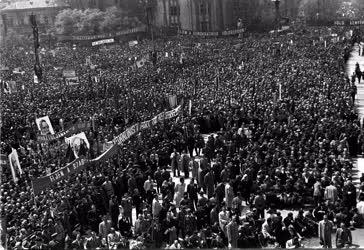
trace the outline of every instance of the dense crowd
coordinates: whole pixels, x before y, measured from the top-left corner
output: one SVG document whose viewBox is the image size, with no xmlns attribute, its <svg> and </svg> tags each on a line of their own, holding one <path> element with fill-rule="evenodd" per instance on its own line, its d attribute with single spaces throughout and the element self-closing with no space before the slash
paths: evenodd
<svg viewBox="0 0 364 250">
<path fill-rule="evenodd" d="M 364 151 L 364 139 L 354 107 L 352 83 L 345 73 L 345 60 L 351 44 L 347 39 L 334 43 L 320 41 L 318 33 L 311 29 L 282 35 L 254 35 L 238 38 L 189 39 L 178 37 L 167 40 L 143 41 L 132 47 L 126 44 L 107 46 L 102 48 L 60 45 L 41 54 L 44 77 L 43 83 L 33 83 L 33 55 L 28 48 L 8 48 L 0 52 L 4 65 L 11 68 L 20 67 L 26 73 L 14 75 L 8 72 L 1 72 L 4 80 L 16 79 L 19 91 L 2 97 L 2 153 L 9 154 L 13 148 L 18 150 L 23 173 L 17 183 L 13 182 L 9 169 L 4 168 L 2 173 L 1 206 L 2 221 L 6 222 L 7 244 L 10 249 L 31 249 L 54 248 L 77 249 L 102 247 L 139 249 L 147 247 L 192 248 L 263 247 L 269 245 L 285 248 L 299 247 L 301 239 L 319 236 L 322 246 L 331 247 L 331 229 L 338 227 L 336 245 L 340 247 L 351 243 L 350 227 L 364 226 L 364 175 L 360 180 L 360 195 L 352 182 L 350 158 Z M 106 161 L 88 164 L 84 170 L 58 182 L 38 195 L 32 193 L 31 180 L 62 167 L 71 160 L 66 153 L 64 139 L 43 143 L 37 142 L 36 118 L 48 115 L 56 132 L 82 121 L 92 121 L 93 125 L 86 134 L 91 146 L 87 154 L 91 160 L 102 152 L 101 146 L 135 123 L 150 119 L 161 112 L 171 108 L 167 98 L 174 94 L 184 109 L 176 119 L 162 121 L 150 129 L 140 132 L 120 146 L 116 155 Z M 78 85 L 66 86 L 60 69 L 75 69 L 80 80 Z M 137 68 L 135 62 L 150 55 L 151 51 L 158 51 L 157 61 Z M 296 216 L 292 212 L 283 217 L 279 209 L 294 208 L 300 210 Z M 85 65 L 85 59 L 90 56 L 95 69 Z"/>
</svg>

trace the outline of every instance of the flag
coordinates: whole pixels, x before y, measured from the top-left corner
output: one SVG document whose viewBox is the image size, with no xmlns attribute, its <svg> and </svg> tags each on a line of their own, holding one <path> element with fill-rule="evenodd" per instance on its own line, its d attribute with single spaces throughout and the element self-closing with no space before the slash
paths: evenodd
<svg viewBox="0 0 364 250">
<path fill-rule="evenodd" d="M 175 95 L 171 95 L 168 97 L 169 103 L 171 108 L 174 108 L 177 104 L 177 96 Z"/>
<path fill-rule="evenodd" d="M 278 84 L 279 94 L 278 95 L 278 99 L 279 101 L 282 100 L 282 85 L 280 84 Z"/>
<path fill-rule="evenodd" d="M 191 117 L 192 109 L 192 101 L 190 98 L 189 103 L 189 114 Z"/>
<path fill-rule="evenodd" d="M 20 165 L 18 154 L 16 149 L 12 148 L 12 152 L 9 155 L 9 160 L 10 166 L 15 167 L 16 164 L 18 170 L 21 175 L 23 172 Z"/>
<path fill-rule="evenodd" d="M 8 156 L 9 164 L 13 178 L 14 182 L 17 182 L 18 180 L 16 173 L 15 166 L 17 167 L 19 173 L 22 174 L 22 169 L 21 169 L 18 157 L 17 151 L 14 149 L 12 149 L 12 151 Z"/>
</svg>

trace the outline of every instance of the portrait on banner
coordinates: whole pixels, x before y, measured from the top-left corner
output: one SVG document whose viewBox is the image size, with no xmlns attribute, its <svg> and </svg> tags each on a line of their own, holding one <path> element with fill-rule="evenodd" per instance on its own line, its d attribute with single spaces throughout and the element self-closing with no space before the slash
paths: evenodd
<svg viewBox="0 0 364 250">
<path fill-rule="evenodd" d="M 36 123 L 41 135 L 46 135 L 55 134 L 53 127 L 50 120 L 48 116 L 43 116 L 45 117 L 38 118 L 36 119 Z"/>
</svg>

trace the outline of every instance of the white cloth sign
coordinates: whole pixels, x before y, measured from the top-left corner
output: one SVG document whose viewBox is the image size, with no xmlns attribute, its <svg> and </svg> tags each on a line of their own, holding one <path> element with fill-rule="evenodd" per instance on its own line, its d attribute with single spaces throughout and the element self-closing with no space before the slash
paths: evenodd
<svg viewBox="0 0 364 250">
<path fill-rule="evenodd" d="M 48 116 L 43 116 L 45 117 L 38 118 L 37 117 L 36 122 L 39 132 L 40 130 L 41 135 L 44 135 L 55 134 L 55 133 L 53 129 L 52 125 Z"/>
</svg>

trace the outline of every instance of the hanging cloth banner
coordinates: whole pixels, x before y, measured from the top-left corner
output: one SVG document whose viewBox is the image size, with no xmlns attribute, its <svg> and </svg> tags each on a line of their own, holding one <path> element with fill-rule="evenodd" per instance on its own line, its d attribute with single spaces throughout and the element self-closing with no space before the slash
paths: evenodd
<svg viewBox="0 0 364 250">
<path fill-rule="evenodd" d="M 76 159 L 64 167 L 46 176 L 40 177 L 32 180 L 32 183 L 34 194 L 38 194 L 53 184 L 69 176 L 73 173 L 76 173 L 80 171 L 84 168 L 86 164 L 91 163 L 100 162 L 105 160 L 111 157 L 118 152 L 120 145 L 127 140 L 133 135 L 141 130 L 150 128 L 157 123 L 166 119 L 170 119 L 177 116 L 181 110 L 181 105 L 176 108 L 167 112 L 163 112 L 159 114 L 152 119 L 151 120 L 135 124 L 127 129 L 112 141 L 113 145 L 107 150 L 95 159 L 89 160 L 85 159 L 82 157 Z"/>
<path fill-rule="evenodd" d="M 37 136 L 37 140 L 40 142 L 45 142 L 59 139 L 82 131 L 89 130 L 91 127 L 91 122 L 80 122 L 75 124 L 68 129 L 64 131 L 62 131 L 52 135 L 53 134 L 45 135 L 39 135 Z"/>
<path fill-rule="evenodd" d="M 172 110 L 167 112 L 163 112 L 159 114 L 152 119 L 151 120 L 136 124 L 128 128 L 122 133 L 115 138 L 113 139 L 114 144 L 118 144 L 120 145 L 127 140 L 133 135 L 140 131 L 141 130 L 149 128 L 153 125 L 154 125 L 159 121 L 161 121 L 165 119 L 170 119 L 178 115 L 181 109 L 181 106 L 178 106 L 178 107 Z"/>
<path fill-rule="evenodd" d="M 67 177 L 73 173 L 79 172 L 79 171 L 83 169 L 88 160 L 87 160 L 83 158 L 78 158 L 64 167 L 46 176 L 40 177 L 34 180 L 32 180 L 33 189 L 35 194 L 37 194 L 54 183 L 55 183 Z"/>
</svg>

